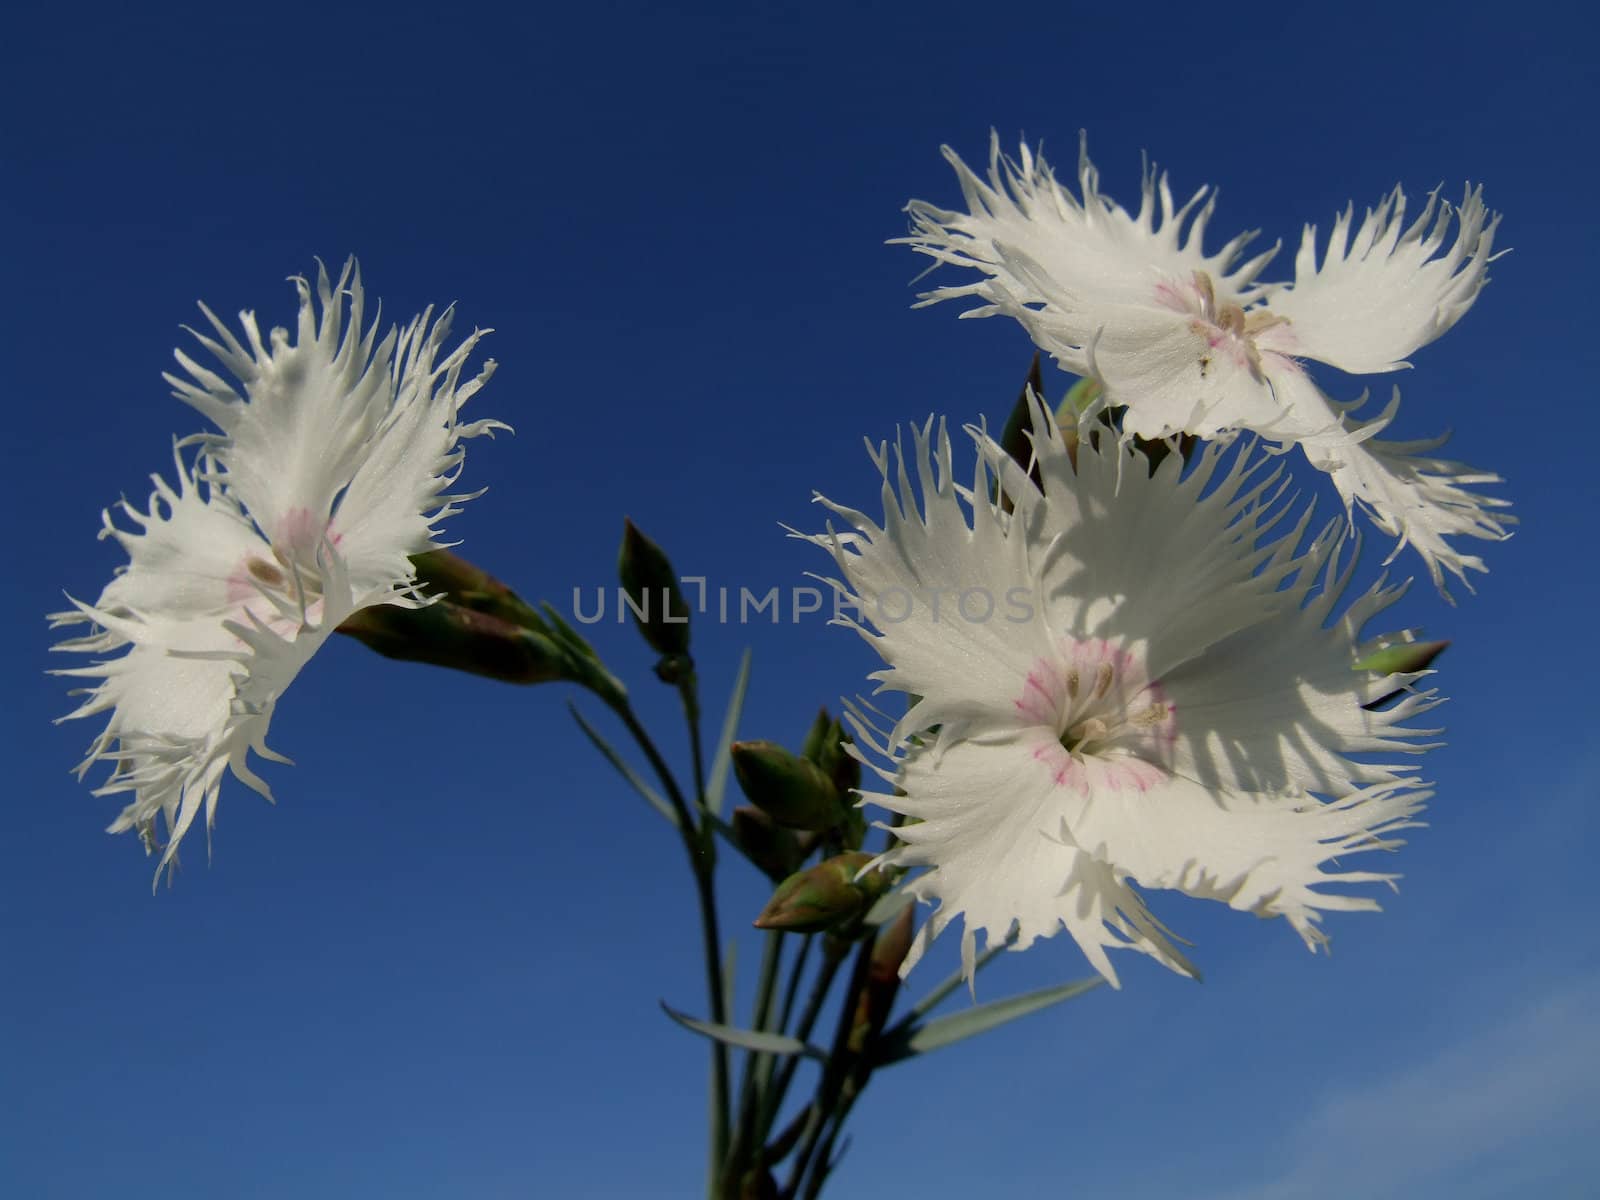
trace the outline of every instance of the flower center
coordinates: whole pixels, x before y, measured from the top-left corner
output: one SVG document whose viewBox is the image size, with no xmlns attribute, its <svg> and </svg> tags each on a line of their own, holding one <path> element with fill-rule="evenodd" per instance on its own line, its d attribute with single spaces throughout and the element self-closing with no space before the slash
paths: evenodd
<svg viewBox="0 0 1600 1200">
<path fill-rule="evenodd" d="M 1235 302 L 1218 303 L 1213 282 L 1206 272 L 1196 271 L 1188 283 L 1161 282 L 1156 285 L 1156 300 L 1162 306 L 1191 316 L 1190 329 L 1206 342 L 1198 358 L 1199 376 L 1207 378 L 1220 354 L 1237 367 L 1247 369 L 1258 379 L 1262 377 L 1261 351 L 1257 344 L 1257 335 L 1273 327 L 1286 324 L 1287 319 L 1263 310 L 1247 312 Z"/>
<path fill-rule="evenodd" d="M 315 620 L 322 607 L 324 584 L 317 553 L 318 539 L 325 535 L 311 524 L 304 509 L 292 511 L 272 546 L 262 543 L 259 552 L 248 554 L 228 578 L 228 598 L 278 632 L 287 634 Z"/>
<path fill-rule="evenodd" d="M 1146 788 L 1163 777 L 1167 751 L 1176 736 L 1175 708 L 1159 683 L 1150 681 L 1141 657 L 1104 639 L 1068 639 L 1060 641 L 1058 657 L 1037 660 L 1014 707 L 1024 721 L 1047 728 L 1053 736 L 1035 754 L 1053 769 L 1057 784 L 1087 788 L 1086 768 L 1092 765 L 1112 787 Z"/>
</svg>

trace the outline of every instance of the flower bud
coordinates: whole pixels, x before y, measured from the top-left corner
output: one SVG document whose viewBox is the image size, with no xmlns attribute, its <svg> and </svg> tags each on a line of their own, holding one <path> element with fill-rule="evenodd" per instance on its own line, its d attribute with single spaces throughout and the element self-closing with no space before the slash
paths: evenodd
<svg viewBox="0 0 1600 1200">
<path fill-rule="evenodd" d="M 848 1044 L 851 1053 L 860 1054 L 884 1027 L 891 1012 L 901 983 L 899 968 L 912 946 L 914 925 L 914 905 L 908 904 L 880 934 L 872 950 L 867 979 L 859 995 Z"/>
<path fill-rule="evenodd" d="M 807 734 L 802 747 L 802 756 L 815 763 L 820 761 L 820 757 L 829 729 L 835 722 L 825 705 L 820 709 Z"/>
<path fill-rule="evenodd" d="M 1022 469 L 1027 470 L 1036 485 L 1040 480 L 1028 431 L 1032 428 L 1031 397 L 1044 395 L 1039 353 L 1035 352 L 1025 382 L 1002 431 L 1000 442 L 1002 448 Z M 1000 494 L 1000 484 L 998 478 L 993 486 L 1005 512 L 1012 511 L 1014 502 L 1011 496 Z"/>
<path fill-rule="evenodd" d="M 432 664 L 505 681 L 528 684 L 571 678 L 566 656 L 550 638 L 486 613 L 443 601 L 413 609 L 383 604 L 359 610 L 339 626 L 339 632 L 352 636 L 385 657 Z"/>
<path fill-rule="evenodd" d="M 1056 417 L 1059 424 L 1065 427 L 1076 427 L 1080 418 L 1102 397 L 1103 390 L 1099 381 L 1089 377 L 1079 379 L 1071 386 L 1056 410 Z"/>
<path fill-rule="evenodd" d="M 848 804 L 851 791 L 859 788 L 861 777 L 861 763 L 849 753 L 846 747 L 853 744 L 853 740 L 843 729 L 839 721 L 835 719 L 823 737 L 818 753 L 812 759 L 830 779 Z"/>
<path fill-rule="evenodd" d="M 662 549 L 638 530 L 630 520 L 626 520 L 618 561 L 618 570 L 621 583 L 635 615 L 638 626 L 647 643 L 661 655 L 686 655 L 689 647 L 689 610 L 678 586 L 676 574 Z"/>
<path fill-rule="evenodd" d="M 816 933 L 828 929 L 863 911 L 888 888 L 889 874 L 881 869 L 873 870 L 857 880 L 857 875 L 874 857 L 866 852 L 854 852 L 839 855 L 791 875 L 780 884 L 755 922 L 757 928 Z"/>
<path fill-rule="evenodd" d="M 1450 643 L 1444 640 L 1428 642 L 1402 642 L 1383 647 L 1355 664 L 1354 669 L 1360 671 L 1370 671 L 1382 674 L 1403 674 L 1419 672 L 1428 668 Z"/>
<path fill-rule="evenodd" d="M 441 549 L 414 556 L 410 559 L 417 573 L 417 585 L 424 595 L 441 595 L 452 604 L 494 616 L 504 621 L 542 633 L 546 631 L 544 618 L 509 587 L 482 569 L 448 550 Z"/>
<path fill-rule="evenodd" d="M 1383 647 L 1355 664 L 1354 669 L 1358 671 L 1371 671 L 1382 675 L 1407 674 L 1424 671 L 1450 645 L 1448 640 L 1428 642 L 1402 642 Z M 1395 689 L 1363 705 L 1368 710 L 1380 709 L 1401 695 L 1403 689 Z"/>
<path fill-rule="evenodd" d="M 821 832 L 830 829 L 846 818 L 846 808 L 835 785 L 817 764 L 796 756 L 772 741 L 735 742 L 731 747 L 732 764 L 738 782 L 749 801 L 778 824 L 793 829 Z"/>
<path fill-rule="evenodd" d="M 793 872 L 805 856 L 799 835 L 793 831 L 777 825 L 763 812 L 752 805 L 742 805 L 735 808 L 730 816 L 734 841 L 749 861 L 775 881 L 781 880 Z"/>
</svg>

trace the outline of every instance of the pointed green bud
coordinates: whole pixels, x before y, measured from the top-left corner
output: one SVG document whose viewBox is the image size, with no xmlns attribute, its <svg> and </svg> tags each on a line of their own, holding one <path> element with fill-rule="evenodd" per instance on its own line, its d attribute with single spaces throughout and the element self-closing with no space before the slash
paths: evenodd
<svg viewBox="0 0 1600 1200">
<path fill-rule="evenodd" d="M 915 905 L 908 904 L 880 934 L 872 950 L 867 979 L 859 995 L 848 1045 L 852 1053 L 861 1054 L 884 1027 L 891 1012 L 901 983 L 899 969 L 910 949 L 913 939 Z"/>
<path fill-rule="evenodd" d="M 815 763 L 820 762 L 820 757 L 829 729 L 835 722 L 825 705 L 820 709 L 807 734 L 802 749 L 802 756 Z"/>
<path fill-rule="evenodd" d="M 640 630 L 647 643 L 661 655 L 686 655 L 689 647 L 689 610 L 680 591 L 675 571 L 663 550 L 641 532 L 631 521 L 625 519 L 624 535 L 619 552 L 618 570 L 621 583 Z"/>
<path fill-rule="evenodd" d="M 550 638 L 486 613 L 442 601 L 413 610 L 384 604 L 357 611 L 337 629 L 386 657 L 441 666 L 508 682 L 530 684 L 569 678 L 577 681 L 561 648 Z"/>
<path fill-rule="evenodd" d="M 1004 427 L 999 444 L 1016 463 L 1025 469 L 1029 467 L 1033 458 L 1032 444 L 1028 436 L 1033 426 L 1029 399 L 1031 395 L 1042 397 L 1044 391 L 1042 377 L 1040 355 L 1034 352 L 1026 379 Z"/>
<path fill-rule="evenodd" d="M 1448 640 L 1427 642 L 1401 642 L 1383 647 L 1353 665 L 1355 670 L 1376 672 L 1382 674 L 1405 674 L 1423 671 L 1450 645 Z"/>
<path fill-rule="evenodd" d="M 831 928 L 864 911 L 886 890 L 890 881 L 888 872 L 878 868 L 857 879 L 858 874 L 874 857 L 866 852 L 853 852 L 836 856 L 805 870 L 792 874 L 780 884 L 755 922 L 757 928 L 803 932 L 818 932 Z"/>
<path fill-rule="evenodd" d="M 763 812 L 752 805 L 740 805 L 730 814 L 734 841 L 749 861 L 774 881 L 782 880 L 794 871 L 806 854 L 800 839 L 794 831 L 777 825 Z"/>
<path fill-rule="evenodd" d="M 441 595 L 452 604 L 494 616 L 504 621 L 543 633 L 547 632 L 546 623 L 539 613 L 522 599 L 509 587 L 482 569 L 448 550 L 437 550 L 414 556 L 411 561 L 416 570 L 418 587 L 426 595 Z"/>
<path fill-rule="evenodd" d="M 844 730 L 839 721 L 835 719 L 824 736 L 819 752 L 813 759 L 824 773 L 828 775 L 846 802 L 850 804 L 850 793 L 859 787 L 861 778 L 861 763 L 849 753 L 846 747 L 853 744 L 853 739 Z"/>
<path fill-rule="evenodd" d="M 824 735 L 815 761 L 837 788 L 845 809 L 845 815 L 833 834 L 840 849 L 859 850 L 869 829 L 864 812 L 855 804 L 854 790 L 860 787 L 861 763 L 847 751 L 853 740 L 843 729 L 839 721 L 835 718 Z"/>
<path fill-rule="evenodd" d="M 664 654 L 654 666 L 654 672 L 660 681 L 671 686 L 675 686 L 694 677 L 694 661 L 686 654 Z"/>
<path fill-rule="evenodd" d="M 747 799 L 779 825 L 798 830 L 825 831 L 839 824 L 846 816 L 846 806 L 833 782 L 816 764 L 794 755 L 776 743 L 760 740 L 734 743 L 730 748 L 734 772 Z"/>
<path fill-rule="evenodd" d="M 1076 428 L 1081 417 L 1101 398 L 1103 390 L 1099 382 L 1092 378 L 1080 378 L 1069 389 L 1055 413 L 1058 423 L 1065 428 Z"/>
<path fill-rule="evenodd" d="M 1401 642 L 1383 647 L 1353 665 L 1355 670 L 1376 672 L 1383 675 L 1408 674 L 1427 670 L 1433 662 L 1450 644 L 1447 640 L 1428 642 Z M 1400 696 L 1404 689 L 1395 689 L 1363 705 L 1366 710 L 1381 709 Z"/>
<path fill-rule="evenodd" d="M 1012 460 L 1029 473 L 1035 484 L 1040 481 L 1029 434 L 1033 426 L 1030 396 L 1043 396 L 1043 387 L 1040 355 L 1035 351 L 1024 384 L 1004 426 L 1000 440 L 1001 447 Z M 1014 502 L 1010 496 L 1001 493 L 1000 481 L 996 479 L 991 488 L 999 498 L 1004 511 L 1012 512 Z"/>
</svg>

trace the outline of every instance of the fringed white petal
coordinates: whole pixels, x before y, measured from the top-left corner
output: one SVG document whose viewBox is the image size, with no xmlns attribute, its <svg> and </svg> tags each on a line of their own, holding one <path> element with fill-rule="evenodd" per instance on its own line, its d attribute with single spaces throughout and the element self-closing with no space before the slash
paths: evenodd
<svg viewBox="0 0 1600 1200">
<path fill-rule="evenodd" d="M 1267 535 L 1287 514 L 1281 472 L 1270 459 L 1212 444 L 1187 471 L 1180 455 L 1170 454 L 1152 474 L 1146 456 L 1131 446 L 1117 445 L 1109 432 L 1087 424 L 1074 461 L 1055 422 L 1035 398 L 1031 439 L 1040 482 L 1037 487 L 991 438 L 979 446 L 1023 517 L 1050 631 L 1080 639 L 1103 638 L 1139 648 L 1158 675 L 1238 629 L 1258 622 L 1278 605 L 1275 590 L 1290 567 L 1281 543 L 1270 542 Z"/>
<path fill-rule="evenodd" d="M 1090 345 L 1084 373 L 1101 381 L 1107 403 L 1125 408 L 1125 431 L 1151 440 L 1186 432 L 1206 439 L 1221 437 L 1241 429 L 1268 431 L 1285 420 L 1287 412 L 1263 366 L 1243 341 L 1184 313 L 1153 307 L 1121 306 L 1104 312 L 1104 321 Z M 1052 336 L 1053 313 L 1046 309 L 1016 314 L 1037 344 L 1045 345 Z M 1292 371 L 1293 364 L 1271 364 Z"/>
<path fill-rule="evenodd" d="M 1343 796 L 1369 784 L 1393 786 L 1408 782 L 1416 767 L 1390 761 L 1373 761 L 1371 756 L 1414 755 L 1430 747 L 1423 740 L 1440 732 L 1405 724 L 1438 704 L 1436 692 L 1415 690 L 1418 676 L 1384 676 L 1352 669 L 1364 655 L 1363 627 L 1402 596 L 1406 587 L 1385 588 L 1381 581 L 1331 621 L 1356 564 L 1356 553 L 1341 557 L 1342 536 L 1330 526 L 1294 564 L 1289 581 L 1273 595 L 1273 611 L 1161 676 L 1164 693 L 1176 714 L 1173 738 L 1162 765 L 1208 789 L 1239 793 Z M 1399 702 L 1376 711 L 1363 707 L 1401 688 L 1407 692 Z"/>
<path fill-rule="evenodd" d="M 317 564 L 317 590 L 294 589 L 260 534 L 241 526 L 236 507 L 214 487 L 207 490 L 181 461 L 176 490 L 159 481 L 148 513 L 126 508 L 140 529 L 131 533 L 106 524 L 129 553 L 130 563 L 104 590 L 99 602 L 51 618 L 57 627 L 88 623 L 91 633 L 59 643 L 55 649 L 106 657 L 59 674 L 95 681 L 69 719 L 111 713 L 78 771 L 79 775 L 101 760 L 112 764 L 112 775 L 95 791 L 97 795 L 134 794 L 109 831 L 138 830 L 148 847 L 164 846 L 157 872 L 173 863 L 181 840 L 203 809 L 209 832 L 226 770 L 268 798 L 271 793 L 246 762 L 250 750 L 272 758 L 263 743 L 277 699 L 329 635 L 356 607 L 342 562 L 326 542 Z M 165 819 L 166 838 L 157 835 L 157 817 Z M 278 580 L 276 593 L 262 577 Z"/>
<path fill-rule="evenodd" d="M 1454 461 L 1431 457 L 1428 453 L 1443 444 L 1449 435 L 1417 441 L 1390 441 L 1374 436 L 1391 424 L 1400 404 L 1398 387 L 1381 415 L 1361 423 L 1347 416 L 1366 402 L 1365 395 L 1346 405 L 1325 401 L 1337 424 L 1322 435 L 1301 439 L 1299 444 L 1312 464 L 1330 475 L 1349 512 L 1358 504 L 1384 533 L 1399 540 L 1386 561 L 1392 561 L 1408 544 L 1422 556 L 1436 589 L 1447 599 L 1446 571 L 1472 591 L 1467 572 L 1488 570 L 1480 557 L 1458 550 L 1449 539 L 1463 537 L 1494 541 L 1507 539 L 1517 518 L 1503 511 L 1510 501 L 1480 493 L 1477 488 L 1502 482 L 1501 477 Z"/>
<path fill-rule="evenodd" d="M 429 310 L 380 340 L 377 320 L 363 330 L 364 296 L 358 266 L 350 259 L 334 283 L 319 264 L 315 292 L 304 278 L 293 279 L 300 301 L 296 330 L 273 329 L 264 343 L 253 311 L 239 315 L 248 349 L 203 305 L 216 336 L 194 335 L 236 377 L 237 386 L 177 351 L 189 378 L 167 375 L 175 395 L 193 405 L 223 431 L 210 447 L 230 491 L 275 547 L 289 556 L 311 556 L 325 533 L 336 540 L 358 592 L 384 590 L 411 576 L 406 557 L 435 547 L 434 524 L 455 511 L 446 490 L 454 483 L 464 454 L 459 440 L 504 427 L 490 420 L 461 424 L 457 410 L 494 372 L 491 359 L 475 378 L 462 382 L 462 370 L 481 333 L 475 333 L 441 360 L 450 313 L 433 322 Z"/>
<path fill-rule="evenodd" d="M 1323 871 L 1322 864 L 1364 851 L 1393 850 L 1404 844 L 1391 835 L 1412 826 L 1430 792 L 1375 786 L 1325 802 L 1305 795 L 1239 794 L 1206 788 L 1185 778 L 1173 778 L 1145 789 L 1100 790 L 1087 794 L 1069 794 L 1064 822 L 1084 851 L 1115 867 L 1143 887 L 1173 889 L 1197 898 L 1216 900 L 1262 917 L 1283 916 L 1313 951 L 1329 939 L 1317 926 L 1321 911 L 1376 911 L 1380 906 L 1370 896 L 1314 890 L 1320 886 L 1346 886 L 1393 882 L 1395 875 L 1363 870 Z"/>
<path fill-rule="evenodd" d="M 980 462 L 971 490 L 957 487 L 951 472 L 951 443 L 942 421 L 935 431 L 932 421 L 912 430 L 913 448 L 908 456 L 901 445 L 868 447 L 882 479 L 883 524 L 820 497 L 816 498 L 849 528 L 838 535 L 831 531 L 804 538 L 829 551 L 844 578 L 833 585 L 854 601 L 860 619 L 846 618 L 892 666 L 875 676 L 881 687 L 921 697 L 899 732 L 940 724 L 948 737 L 958 736 L 968 723 L 1014 700 L 1015 682 L 1049 643 L 1032 587 L 1026 539 L 1006 537 L 1007 516 L 989 498 L 989 477 Z"/>
<path fill-rule="evenodd" d="M 969 296 L 982 302 L 963 316 L 986 316 L 1000 311 L 1017 317 L 1040 306 L 1047 319 L 1035 330 L 1041 345 L 1067 369 L 1088 374 L 1088 349 L 1116 306 L 1158 307 L 1157 288 L 1164 282 L 1187 282 L 1198 271 L 1209 276 L 1223 302 L 1244 303 L 1255 295 L 1249 285 L 1271 257 L 1271 251 L 1241 264 L 1237 256 L 1253 234 L 1239 235 L 1215 254 L 1205 255 L 1202 242 L 1216 199 L 1209 188 L 1201 188 L 1180 206 L 1174 203 L 1166 174 L 1146 169 L 1139 212 L 1131 215 L 1099 190 L 1098 173 L 1086 155 L 1086 138 L 1080 145 L 1079 176 L 1081 198 L 1057 182 L 1047 162 L 1022 143 L 1016 162 L 1002 155 L 997 134 L 991 136 L 988 181 L 979 178 L 948 146 L 942 151 L 957 173 L 968 212 L 948 211 L 917 200 L 908 205 L 913 233 L 899 241 L 938 263 L 976 269 L 984 276 L 978 282 L 940 287 L 923 295 L 922 304 Z"/>
<path fill-rule="evenodd" d="M 1116 987 L 1119 979 L 1106 951 L 1112 948 L 1138 949 L 1180 973 L 1196 973 L 1126 880 L 1128 874 L 1075 841 L 1062 818 L 1071 794 L 1054 785 L 1036 755 L 1041 747 L 1037 731 L 1015 731 L 990 738 L 970 738 L 953 744 L 941 754 L 913 750 L 904 760 L 899 781 L 906 795 L 869 793 L 870 801 L 916 820 L 894 830 L 900 844 L 886 860 L 902 867 L 928 867 L 906 886 L 920 899 L 939 903 L 902 971 L 911 971 L 926 945 L 956 916 L 963 918 L 963 960 L 970 970 L 978 931 L 993 945 L 1016 933 L 1013 949 L 1021 950 L 1065 927 L 1097 970 Z"/>
<path fill-rule="evenodd" d="M 427 312 L 416 318 L 398 337 L 386 413 L 369 442 L 334 514 L 330 529 L 350 570 L 356 590 L 371 581 L 409 578 L 408 556 L 437 547 L 437 524 L 459 512 L 458 504 L 480 493 L 448 494 L 459 477 L 465 453 L 464 440 L 510 427 L 493 420 L 461 422 L 458 411 L 492 376 L 496 363 L 490 358 L 472 378 L 462 378 L 466 362 L 487 330 L 476 331 L 440 358 L 451 324 L 451 310 L 430 325 Z"/>
<path fill-rule="evenodd" d="M 153 490 L 143 512 L 125 500 L 104 514 L 100 537 L 116 539 L 130 559 L 105 588 L 94 607 L 106 612 L 139 614 L 147 626 L 171 623 L 181 644 L 183 623 L 195 618 L 212 617 L 232 609 L 256 590 L 244 565 L 255 555 L 271 560 L 271 548 L 226 492 L 205 482 L 209 465 L 203 456 L 195 467 L 184 463 L 181 444 L 174 447 L 175 488 L 159 475 L 151 475 Z M 132 531 L 118 527 L 116 515 L 133 524 Z"/>
<path fill-rule="evenodd" d="M 1353 209 L 1347 207 L 1334 222 L 1327 249 L 1318 263 L 1316 227 L 1306 226 L 1297 256 L 1294 286 L 1273 296 L 1267 309 L 1289 320 L 1296 353 L 1356 374 L 1386 372 L 1406 366 L 1404 358 L 1450 329 L 1472 305 L 1488 279 L 1487 270 L 1500 217 L 1484 208 L 1480 188 L 1468 188 L 1458 210 L 1432 193 L 1423 210 L 1409 226 L 1405 225 L 1406 197 L 1398 187 L 1374 209 L 1370 209 L 1352 238 Z M 1455 239 L 1442 254 L 1454 214 L 1458 219 Z"/>
</svg>

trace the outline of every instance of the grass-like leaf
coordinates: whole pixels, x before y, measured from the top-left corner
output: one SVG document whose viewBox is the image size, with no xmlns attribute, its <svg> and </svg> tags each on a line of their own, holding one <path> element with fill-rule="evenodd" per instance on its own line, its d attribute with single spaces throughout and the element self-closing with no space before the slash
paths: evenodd
<svg viewBox="0 0 1600 1200">
<path fill-rule="evenodd" d="M 1103 983 L 1103 978 L 1097 976 L 982 1004 L 968 1010 L 890 1031 L 879 1045 L 875 1064 L 881 1067 L 964 1040 L 1036 1011 L 1080 996 Z"/>
<path fill-rule="evenodd" d="M 706 787 L 705 806 L 714 817 L 720 813 L 731 764 L 731 748 L 745 701 L 751 666 L 751 651 L 747 648 L 744 652 L 725 715 L 721 732 L 710 770 Z"/>
<path fill-rule="evenodd" d="M 662 1002 L 661 1007 L 672 1020 L 692 1031 L 727 1045 L 768 1054 L 781 1055 L 802 1055 L 823 1061 L 827 1055 L 819 1048 L 783 1034 L 735 1028 L 689 1017 Z"/>
<path fill-rule="evenodd" d="M 640 776 L 602 736 L 588 723 L 575 706 L 569 704 L 569 709 L 574 719 L 593 745 L 638 793 L 670 823 L 676 828 L 679 824 L 678 817 L 668 802 Z"/>
</svg>

